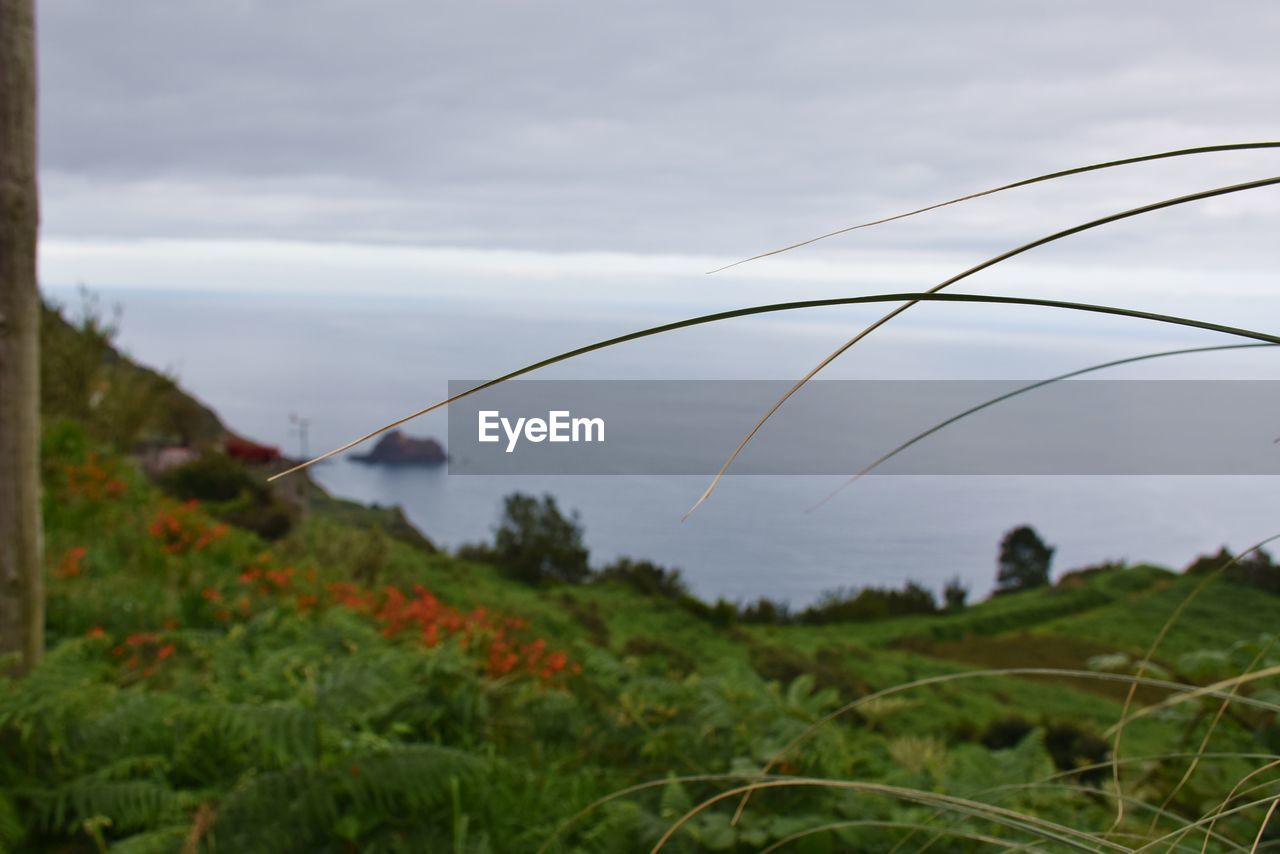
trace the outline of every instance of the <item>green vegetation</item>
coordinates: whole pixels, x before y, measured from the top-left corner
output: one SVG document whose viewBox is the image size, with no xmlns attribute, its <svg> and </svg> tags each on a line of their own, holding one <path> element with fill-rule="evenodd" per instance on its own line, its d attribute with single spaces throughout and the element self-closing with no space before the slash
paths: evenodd
<svg viewBox="0 0 1280 854">
<path fill-rule="evenodd" d="M 1054 549 L 1045 544 L 1031 527 L 1023 525 L 1009 531 L 1001 540 L 998 559 L 997 592 L 1004 593 L 1024 591 L 1048 585 L 1050 581 L 1050 568 Z"/>
<path fill-rule="evenodd" d="M 163 494 L 123 459 L 63 421 L 45 437 L 51 653 L 39 672 L 3 692 L 5 843 L 13 850 L 64 850 L 66 844 L 163 851 L 216 846 L 233 850 L 531 850 L 595 799 L 642 781 L 660 785 L 594 809 L 562 839 L 581 850 L 634 850 L 649 844 L 684 810 L 733 781 L 661 782 L 674 775 L 751 775 L 810 724 L 845 701 L 916 679 L 982 666 L 1036 666 L 1018 652 L 1053 648 L 1072 669 L 1103 653 L 1139 654 L 1148 635 L 1130 618 L 1144 602 L 1170 603 L 1199 578 L 1143 568 L 1106 570 L 1054 587 L 979 603 L 957 613 L 844 624 L 719 627 L 686 608 L 669 571 L 630 561 L 581 585 L 527 585 L 494 566 L 463 561 L 317 511 L 276 544 Z M 914 690 L 869 705 L 822 729 L 786 757 L 778 772 L 972 794 L 1012 783 L 1031 783 L 1103 759 L 1102 733 L 1120 714 L 1120 696 L 1089 683 L 990 677 Z M 878 796 L 814 789 L 760 795 L 734 828 L 729 803 L 704 814 L 676 839 L 673 850 L 751 850 L 834 819 L 922 823 L 932 810 Z M 1203 680 L 1234 667 L 1232 645 L 1280 621 L 1280 599 L 1222 580 L 1212 583 L 1180 627 L 1204 652 L 1160 660 L 1167 671 Z M 1001 791 L 1002 801 L 1078 827 L 1103 830 L 1111 816 L 1104 799 L 1062 788 Z M 1165 753 L 1205 730 L 1206 701 L 1134 727 L 1126 742 L 1133 755 Z M 1219 726 L 1214 751 L 1259 752 L 1276 737 L 1275 714 L 1246 707 Z M 1214 759 L 1195 775 L 1180 803 L 1193 812 L 1249 766 L 1243 759 Z M 886 845 L 906 831 L 862 826 L 805 841 L 803 851 Z M 1250 621 L 1223 620 L 1221 609 L 1250 597 Z M 1142 771 L 1153 787 L 1182 768 L 1151 764 Z M 1073 786 L 1095 786 L 1096 770 L 1066 779 Z M 1095 625 L 1112 627 L 1112 639 L 1072 642 L 1099 634 Z M 1220 828 L 1244 832 L 1249 823 L 1232 816 Z M 1029 646 L 1024 631 L 1053 642 Z M 1150 608 L 1153 623 L 1169 610 Z"/>
<path fill-rule="evenodd" d="M 1196 590 L 1144 674 L 1156 679 L 1198 686 L 1280 665 L 1272 631 L 1280 622 L 1280 598 L 1267 590 L 1274 571 L 1262 555 L 1178 574 L 1153 566 L 1103 566 L 1064 575 L 1058 582 L 968 605 L 954 592 L 940 611 L 932 592 L 908 583 L 902 590 L 844 591 L 793 617 L 775 603 L 708 605 L 690 596 L 677 570 L 631 559 L 590 574 L 576 522 L 548 499 L 512 498 L 494 542 L 455 556 L 437 551 L 393 510 L 364 508 L 324 496 L 311 484 L 291 526 L 270 541 L 225 503 L 278 500 L 256 468 L 213 455 L 150 480 L 130 456 L 133 447 L 73 413 L 49 407 L 43 448 L 50 655 L 34 675 L 0 683 L 0 849 L 16 851 L 416 851 L 647 850 L 693 808 L 770 770 L 768 782 L 733 823 L 737 798 L 722 799 L 681 825 L 667 847 L 673 851 L 755 851 L 783 841 L 796 852 L 918 850 L 959 851 L 1028 843 L 1040 850 L 1096 850 L 1117 815 L 1109 758 L 1121 767 L 1126 818 L 1108 839 L 1128 850 L 1177 831 L 1231 801 L 1208 840 L 1208 850 L 1248 849 L 1262 821 L 1280 774 L 1259 772 L 1229 799 L 1234 785 L 1280 750 L 1275 678 L 1240 685 L 1231 704 L 1208 694 L 1133 720 L 1115 758 L 1108 729 L 1121 717 L 1132 674 L 1170 615 Z M 1146 684 L 1134 709 L 1178 695 L 1169 685 Z M 1076 674 L 973 674 L 1003 668 L 1059 668 Z M 1207 839 L 1202 826 L 1181 840 L 1194 851 Z"/>
</svg>

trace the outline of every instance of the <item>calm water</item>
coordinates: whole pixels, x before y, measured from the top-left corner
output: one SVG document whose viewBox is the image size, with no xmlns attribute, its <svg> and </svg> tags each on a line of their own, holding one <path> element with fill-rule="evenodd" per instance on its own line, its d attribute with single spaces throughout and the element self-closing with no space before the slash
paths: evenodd
<svg viewBox="0 0 1280 854">
<path fill-rule="evenodd" d="M 627 554 L 681 567 L 698 594 L 742 599 L 765 595 L 802 605 L 824 590 L 839 585 L 893 584 L 912 578 L 936 588 L 958 573 L 980 594 L 991 588 L 997 542 L 1003 530 L 1030 522 L 1057 548 L 1056 571 L 1108 559 L 1148 560 L 1178 567 L 1223 544 L 1240 549 L 1280 529 L 1270 477 L 869 477 L 814 514 L 804 511 L 843 477 L 729 477 L 710 502 L 683 525 L 679 518 L 706 485 L 705 477 L 597 476 L 457 476 L 441 470 L 385 470 L 338 459 L 313 471 L 330 491 L 363 501 L 400 505 L 434 541 L 447 547 L 489 536 L 503 496 L 512 491 L 549 492 L 580 515 L 594 564 Z M 297 455 L 302 449 L 288 419 L 292 411 L 311 419 L 310 451 L 325 450 L 444 395 L 448 379 L 493 375 L 560 350 L 694 312 L 581 311 L 567 317 L 563 306 L 376 298 L 315 298 L 163 293 L 138 290 L 103 294 L 125 309 L 121 342 L 138 360 L 169 370 L 236 429 Z M 1189 336 L 1121 340 L 1045 329 L 1026 334 L 972 324 L 961 333 L 936 329 L 921 320 L 883 336 L 830 376 L 886 378 L 1036 378 L 1110 359 L 1176 346 L 1221 343 L 1219 339 Z M 785 379 L 800 375 L 870 313 L 835 309 L 799 322 L 760 321 L 710 327 L 628 345 L 544 373 L 547 378 L 650 378 Z M 1275 355 L 1256 353 L 1216 355 L 1211 362 L 1164 364 L 1107 376 L 1217 376 L 1275 379 Z M 410 426 L 414 434 L 445 436 L 445 421 L 434 415 Z M 55 296 L 74 303 L 73 293 L 54 289 Z M 726 453 L 739 437 L 724 436 Z"/>
</svg>

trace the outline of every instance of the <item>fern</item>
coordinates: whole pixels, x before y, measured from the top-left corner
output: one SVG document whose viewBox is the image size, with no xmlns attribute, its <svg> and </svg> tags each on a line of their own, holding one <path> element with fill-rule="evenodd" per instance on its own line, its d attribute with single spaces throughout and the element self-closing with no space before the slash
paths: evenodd
<svg viewBox="0 0 1280 854">
<path fill-rule="evenodd" d="M 339 833 L 345 816 L 357 816 L 361 835 L 381 826 L 420 826 L 439 830 L 447 826 L 447 806 L 452 784 L 471 791 L 486 765 L 474 756 L 456 750 L 428 745 L 398 745 L 371 753 L 358 753 L 334 759 L 326 769 L 299 767 L 253 777 L 231 793 L 222 804 L 214 839 L 234 851 L 279 846 L 279 850 L 300 850 L 298 846 L 316 843 Z"/>
<path fill-rule="evenodd" d="M 169 854 L 181 850 L 190 830 L 186 824 L 179 824 L 155 829 L 133 835 L 113 843 L 110 847 L 110 854 Z"/>
</svg>

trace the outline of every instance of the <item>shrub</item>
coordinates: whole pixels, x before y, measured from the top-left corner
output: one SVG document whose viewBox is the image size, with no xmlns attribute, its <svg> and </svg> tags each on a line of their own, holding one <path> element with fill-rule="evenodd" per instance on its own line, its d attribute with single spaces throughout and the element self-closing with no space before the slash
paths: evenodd
<svg viewBox="0 0 1280 854">
<path fill-rule="evenodd" d="M 1223 546 L 1216 555 L 1202 555 L 1196 558 L 1184 571 L 1187 575 L 1203 575 L 1218 571 L 1226 567 L 1233 559 L 1233 555 Z"/>
<path fill-rule="evenodd" d="M 776 602 L 765 597 L 760 597 L 755 603 L 739 608 L 738 618 L 741 622 L 751 624 L 783 625 L 793 622 L 789 604 L 785 602 Z"/>
<path fill-rule="evenodd" d="M 723 598 L 718 598 L 714 604 L 709 604 L 693 596 L 682 596 L 678 601 L 679 606 L 684 610 L 718 628 L 731 628 L 738 622 L 739 610 L 736 604 Z"/>
<path fill-rule="evenodd" d="M 690 595 L 679 569 L 663 567 L 647 560 L 635 560 L 626 557 L 622 557 L 602 569 L 596 578 L 601 581 L 616 581 L 629 585 L 642 594 L 675 600 Z"/>
<path fill-rule="evenodd" d="M 1236 564 L 1228 568 L 1225 576 L 1232 582 L 1248 586 L 1271 593 L 1280 593 L 1280 573 L 1267 552 L 1259 549 L 1250 555 L 1239 559 Z"/>
<path fill-rule="evenodd" d="M 512 493 L 505 498 L 502 518 L 495 535 L 494 552 L 498 565 L 514 577 L 527 583 L 562 582 L 575 583 L 583 581 L 589 574 L 588 551 L 582 544 L 583 533 L 576 512 L 567 517 L 561 513 L 553 496 L 546 494 L 540 499 L 521 493 Z"/>
<path fill-rule="evenodd" d="M 1055 766 L 1061 771 L 1068 771 L 1105 762 L 1110 754 L 1110 745 L 1107 741 L 1072 724 L 1060 723 L 1049 726 L 1045 731 L 1045 747 L 1053 759 Z M 1105 779 L 1111 773 L 1105 768 L 1092 768 L 1079 774 L 1080 779 L 1087 782 Z"/>
<path fill-rule="evenodd" d="M 643 659 L 659 659 L 671 670 L 681 675 L 688 675 L 696 670 L 697 662 L 693 657 L 661 639 L 640 635 L 628 639 L 622 650 L 623 655 L 637 657 Z"/>
<path fill-rule="evenodd" d="M 1033 726 L 1024 719 L 1017 717 L 1010 717 L 993 722 L 985 729 L 980 738 L 981 743 L 990 750 L 1001 750 L 1013 748 L 1022 742 L 1024 738 L 1032 732 Z"/>
<path fill-rule="evenodd" d="M 256 478 L 240 462 L 216 451 L 208 451 L 194 460 L 161 474 L 157 480 L 162 489 L 181 501 L 195 500 L 206 504 L 211 512 L 228 523 L 254 532 L 267 539 L 275 540 L 287 535 L 297 518 L 293 508 L 276 497 L 267 485 Z"/>
<path fill-rule="evenodd" d="M 824 593 L 815 604 L 804 610 L 799 616 L 800 622 L 815 624 L 877 620 L 891 617 L 935 613 L 938 609 L 933 592 L 915 582 L 909 580 L 901 590 L 868 587 L 855 591 L 851 589 L 837 589 Z"/>
<path fill-rule="evenodd" d="M 163 473 L 156 479 L 162 489 L 179 500 L 197 500 L 203 502 L 231 501 L 246 495 L 255 500 L 265 499 L 268 488 L 251 475 L 241 463 L 224 454 L 213 451 L 208 451 L 195 459 Z"/>
<path fill-rule="evenodd" d="M 969 589 L 960 576 L 955 576 L 945 583 L 943 591 L 944 608 L 949 612 L 957 612 L 964 609 L 968 597 Z"/>
<path fill-rule="evenodd" d="M 1274 564 L 1270 555 L 1265 550 L 1259 549 L 1245 556 L 1234 558 L 1226 548 L 1221 548 L 1216 555 L 1199 557 L 1184 570 L 1189 575 L 1203 575 L 1224 570 L 1224 576 L 1228 581 L 1272 593 L 1280 593 L 1280 570 Z"/>
<path fill-rule="evenodd" d="M 1085 567 L 1067 572 L 1060 577 L 1056 586 L 1068 588 L 1081 586 L 1086 580 L 1100 576 L 1123 571 L 1127 569 L 1127 565 L 1119 561 L 1105 561 L 1098 564 Z"/>
<path fill-rule="evenodd" d="M 493 545 L 486 543 L 463 543 L 454 550 L 453 555 L 460 560 L 498 565 L 498 556 Z"/>
</svg>

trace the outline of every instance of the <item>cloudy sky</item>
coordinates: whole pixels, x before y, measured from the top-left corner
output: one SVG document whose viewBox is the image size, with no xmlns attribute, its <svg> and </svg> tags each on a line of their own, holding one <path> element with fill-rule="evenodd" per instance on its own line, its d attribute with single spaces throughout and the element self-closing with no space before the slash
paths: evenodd
<svg viewBox="0 0 1280 854">
<path fill-rule="evenodd" d="M 676 302 L 691 293 L 728 303 L 783 289 L 817 295 L 858 288 L 914 289 L 1002 249 L 1086 219 L 1178 194 L 1280 173 L 1280 151 L 1202 156 L 1071 179 L 846 237 L 712 278 L 699 276 L 708 267 L 865 219 L 1062 167 L 1184 146 L 1280 138 L 1280 7 L 1272 2 L 1004 3 L 697 2 L 658 0 L 649 3 L 234 0 L 175 2 L 57 0 L 40 7 L 44 278 L 47 283 L 204 288 L 448 290 L 464 283 L 482 290 L 559 293 L 566 281 L 591 281 L 593 294 L 633 294 L 645 284 Z M 1064 242 L 973 289 L 998 290 L 1018 281 L 1072 297 L 1093 289 L 1268 294 L 1280 269 L 1280 190 L 1269 188 L 1170 211 Z"/>
</svg>

